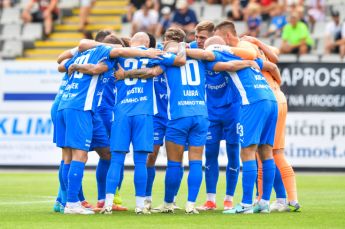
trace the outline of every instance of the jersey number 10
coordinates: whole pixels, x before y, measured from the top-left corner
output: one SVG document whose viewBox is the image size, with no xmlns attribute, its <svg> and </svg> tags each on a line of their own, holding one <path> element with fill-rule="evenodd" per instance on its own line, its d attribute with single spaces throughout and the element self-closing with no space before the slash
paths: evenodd
<svg viewBox="0 0 345 229">
<path fill-rule="evenodd" d="M 181 73 L 182 85 L 185 85 L 196 86 L 200 85 L 200 74 L 198 62 L 195 60 L 187 60 L 185 65 L 180 67 Z M 194 72 L 194 74 L 192 76 L 192 73 L 192 68 Z M 191 77 L 194 76 L 194 80 L 193 77 Z"/>
</svg>

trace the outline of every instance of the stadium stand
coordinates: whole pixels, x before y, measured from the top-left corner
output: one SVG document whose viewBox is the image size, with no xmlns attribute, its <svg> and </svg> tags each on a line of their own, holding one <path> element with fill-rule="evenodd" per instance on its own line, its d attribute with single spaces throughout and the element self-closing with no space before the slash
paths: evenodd
<svg viewBox="0 0 345 229">
<path fill-rule="evenodd" d="M 61 13 L 59 18 L 55 23 L 53 32 L 48 38 L 44 39 L 41 23 L 35 23 L 23 24 L 21 18 L 21 12 L 28 0 L 13 1 L 12 7 L 0 9 L 0 57 L 4 59 L 32 60 L 41 59 L 49 60 L 54 59 L 63 50 L 75 46 L 78 40 L 85 37 L 84 33 L 78 30 L 80 0 L 60 0 L 58 5 Z M 128 36 L 131 31 L 131 26 L 130 22 L 122 23 L 121 18 L 126 12 L 128 1 L 124 0 L 97 0 L 89 16 L 89 23 L 86 27 L 86 31 L 93 33 L 100 29 L 112 29 L 122 36 Z M 341 23 L 344 23 L 345 9 L 345 1 L 339 0 L 325 0 L 325 12 L 326 16 L 325 20 L 320 21 L 316 21 L 311 31 L 311 35 L 315 42 L 311 51 L 306 55 L 299 57 L 293 54 L 282 55 L 280 59 L 290 62 L 296 61 L 311 62 L 315 61 L 330 62 L 336 62 L 343 61 L 337 54 L 325 55 L 324 39 L 325 33 L 325 27 L 327 22 L 331 20 L 331 12 L 335 10 L 340 12 Z M 218 4 L 210 4 L 203 0 L 190 4 L 191 9 L 195 11 L 199 21 L 204 20 L 211 20 L 217 23 L 226 18 L 228 11 L 232 9 L 231 3 L 225 6 Z M 260 29 L 260 39 L 264 42 L 279 48 L 282 42 L 280 37 L 263 37 L 266 33 L 270 22 L 266 20 L 261 22 Z M 247 21 L 235 21 L 238 34 L 244 34 L 247 30 Z M 307 16 L 307 3 L 305 3 L 304 10 Z"/>
</svg>

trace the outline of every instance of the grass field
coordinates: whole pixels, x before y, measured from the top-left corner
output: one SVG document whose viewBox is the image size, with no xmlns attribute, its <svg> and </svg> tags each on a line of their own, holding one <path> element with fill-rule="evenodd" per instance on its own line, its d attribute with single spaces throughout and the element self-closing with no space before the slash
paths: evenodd
<svg viewBox="0 0 345 229">
<path fill-rule="evenodd" d="M 133 211 L 134 205 L 133 171 L 126 171 L 123 187 L 121 194 L 124 200 L 124 205 L 129 207 L 130 211 L 121 213 L 115 212 L 111 215 L 101 215 L 97 214 L 92 216 L 66 215 L 51 212 L 57 190 L 57 174 L 53 172 L 17 172 L 1 171 L 0 176 L 0 228 L 131 228 L 345 228 L 345 174 L 299 173 L 297 177 L 299 196 L 299 200 L 302 206 L 302 213 L 273 213 L 266 215 L 261 214 L 249 215 L 223 215 L 220 210 L 209 212 L 203 212 L 199 215 L 185 215 L 182 210 L 173 215 L 156 214 L 148 215 L 135 215 Z M 94 172 L 86 172 L 83 183 L 85 195 L 90 202 L 95 203 L 96 197 L 96 185 Z M 164 189 L 164 173 L 158 171 L 154 187 L 154 205 L 161 205 Z M 224 173 L 221 173 L 218 189 L 219 193 L 217 201 L 218 206 L 222 208 L 222 199 L 225 188 Z M 187 191 L 186 186 L 186 172 L 179 196 L 178 205 L 184 206 Z M 198 198 L 199 205 L 205 200 L 204 183 Z M 241 186 L 239 182 L 235 202 L 237 203 L 241 194 Z"/>
</svg>

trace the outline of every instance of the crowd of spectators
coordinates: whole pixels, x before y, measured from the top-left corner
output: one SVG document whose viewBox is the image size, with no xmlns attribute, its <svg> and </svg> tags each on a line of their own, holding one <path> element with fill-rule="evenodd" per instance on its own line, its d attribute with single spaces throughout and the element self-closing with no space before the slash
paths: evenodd
<svg viewBox="0 0 345 229">
<path fill-rule="evenodd" d="M 282 53 L 306 54 L 311 52 L 315 46 L 316 42 L 311 34 L 318 22 L 328 22 L 324 37 L 325 45 L 324 49 L 325 53 L 340 53 L 343 58 L 345 55 L 345 25 L 340 19 L 339 12 L 335 8 L 327 12 L 325 0 L 205 0 L 209 4 L 222 4 L 224 9 L 228 9 L 225 15 L 222 19 L 245 22 L 247 29 L 241 36 L 248 35 L 256 37 L 262 37 L 282 40 L 280 48 Z M 138 31 L 145 31 L 153 34 L 159 38 L 169 26 L 175 25 L 180 27 L 188 34 L 188 38 L 194 40 L 194 26 L 203 18 L 197 18 L 196 14 L 191 6 L 195 0 L 131 0 L 128 9 L 128 13 L 123 19 L 124 22 L 132 22 L 132 34 Z M 204 9 L 204 14 L 208 14 L 207 9 Z M 267 28 L 263 29 L 265 23 Z M 328 19 L 332 16 L 332 20 Z"/>
</svg>

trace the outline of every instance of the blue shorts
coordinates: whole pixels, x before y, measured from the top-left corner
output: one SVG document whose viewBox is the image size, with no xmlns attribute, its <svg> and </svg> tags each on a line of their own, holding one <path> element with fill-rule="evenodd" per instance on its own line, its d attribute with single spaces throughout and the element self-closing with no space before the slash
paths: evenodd
<svg viewBox="0 0 345 229">
<path fill-rule="evenodd" d="M 173 120 L 169 120 L 168 123 L 166 133 L 166 141 L 170 141 L 176 144 L 186 146 L 187 143 L 189 147 L 190 146 L 204 146 L 206 142 L 207 135 L 207 131 L 209 126 L 209 122 L 207 118 L 203 116 L 192 116 L 190 117 L 186 117 Z"/>
<path fill-rule="evenodd" d="M 134 116 L 120 115 L 115 115 L 115 117 L 112 125 L 110 141 L 110 148 L 111 152 L 116 151 L 125 152 L 129 152 L 129 148 L 131 141 L 132 143 L 134 151 L 140 151 L 153 152 L 154 131 L 153 130 L 153 115 L 138 115 Z"/>
<path fill-rule="evenodd" d="M 109 135 L 99 113 L 95 112 L 97 113 L 93 113 L 92 121 L 93 123 L 93 127 L 92 140 L 90 148 L 90 151 L 92 151 L 96 148 L 103 148 L 108 147 L 110 146 L 109 139 Z"/>
<path fill-rule="evenodd" d="M 167 125 L 168 120 L 163 118 L 154 116 L 153 120 L 154 130 L 154 145 L 158 145 L 162 146 L 163 145 L 163 141 L 165 136 Z"/>
<path fill-rule="evenodd" d="M 234 103 L 226 107 L 218 108 L 222 110 L 217 112 L 219 117 L 216 119 L 210 120 L 210 124 L 207 135 L 207 140 L 206 144 L 211 144 L 218 143 L 224 139 L 227 143 L 232 144 L 237 144 L 240 142 L 240 138 L 238 130 L 240 123 L 240 113 L 241 103 Z"/>
<path fill-rule="evenodd" d="M 254 144 L 260 145 L 267 144 L 273 146 L 278 112 L 277 103 L 274 101 L 267 100 L 263 100 L 256 103 L 251 104 L 242 106 L 241 111 L 241 127 L 240 131 L 241 147 L 247 147 Z"/>
<path fill-rule="evenodd" d="M 73 109 L 66 109 L 58 111 L 56 119 L 56 126 L 57 130 L 56 134 L 57 146 L 62 148 L 65 147 L 87 151 L 89 151 L 93 132 L 93 128 L 92 111 L 84 111 Z"/>
<path fill-rule="evenodd" d="M 105 109 L 98 109 L 97 112 L 101 118 L 106 129 L 109 136 L 110 136 L 112 123 L 114 119 L 113 109 L 107 109 L 103 108 Z"/>
<path fill-rule="evenodd" d="M 53 143 L 56 143 L 56 120 L 57 112 L 59 104 L 55 102 L 52 104 L 51 111 L 51 118 L 53 125 Z"/>
</svg>

